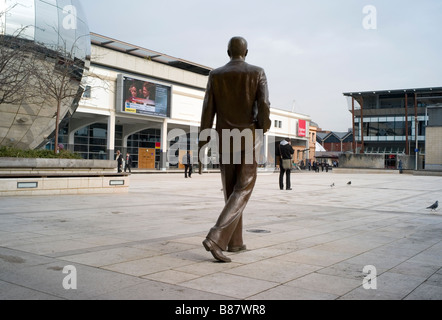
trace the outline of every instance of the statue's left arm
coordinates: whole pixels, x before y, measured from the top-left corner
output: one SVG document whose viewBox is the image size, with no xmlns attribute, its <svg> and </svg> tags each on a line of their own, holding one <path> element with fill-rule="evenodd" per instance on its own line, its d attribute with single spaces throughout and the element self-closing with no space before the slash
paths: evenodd
<svg viewBox="0 0 442 320">
<path fill-rule="evenodd" d="M 212 86 L 211 81 L 212 83 L 212 76 L 210 73 L 209 77 L 205 96 L 203 104 L 201 120 L 200 127 L 200 138 L 202 132 L 207 129 L 211 129 L 212 128 L 216 112 L 216 109 L 213 95 Z M 198 151 L 199 174 L 202 174 L 202 164 L 200 158 L 200 153 L 202 148 L 207 142 L 199 140 Z"/>
<path fill-rule="evenodd" d="M 259 77 L 257 94 L 256 99 L 258 110 L 257 118 L 258 124 L 258 128 L 263 130 L 265 134 L 269 130 L 271 126 L 270 113 L 270 107 L 269 94 L 266 74 L 265 74 L 264 70 L 261 70 Z"/>
</svg>

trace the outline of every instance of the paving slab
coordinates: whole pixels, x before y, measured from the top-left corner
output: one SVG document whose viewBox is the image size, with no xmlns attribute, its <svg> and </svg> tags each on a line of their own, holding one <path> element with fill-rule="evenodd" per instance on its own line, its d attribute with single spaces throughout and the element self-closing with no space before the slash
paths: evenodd
<svg viewBox="0 0 442 320">
<path fill-rule="evenodd" d="M 207 173 L 184 180 L 184 174 L 131 174 L 129 194 L 106 194 L 0 197 L 0 300 L 11 300 L 265 300 L 442 300 L 442 212 L 425 209 L 437 200 L 442 200 L 442 177 L 391 174 L 323 173 L 304 172 L 292 174 L 293 191 L 279 190 L 278 173 L 261 171 L 254 192 L 244 213 L 244 234 L 247 250 L 240 253 L 227 253 L 233 263 L 217 263 L 201 244 L 210 228 L 214 225 L 224 204 L 221 182 L 219 173 Z M 363 283 L 369 277 L 376 282 L 376 288 L 365 289 Z M 365 266 L 374 266 L 374 273 L 364 273 Z"/>
</svg>

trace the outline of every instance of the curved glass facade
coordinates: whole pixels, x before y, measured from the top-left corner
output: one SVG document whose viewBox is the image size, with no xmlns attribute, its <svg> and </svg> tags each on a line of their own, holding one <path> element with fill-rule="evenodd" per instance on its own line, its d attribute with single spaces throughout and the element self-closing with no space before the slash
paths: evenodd
<svg viewBox="0 0 442 320">
<path fill-rule="evenodd" d="M 56 123 L 54 115 L 58 111 L 60 121 L 74 114 L 83 90 L 81 83 L 85 71 L 90 68 L 91 42 L 89 28 L 84 13 L 78 0 L 0 0 L 0 60 L 7 55 L 12 56 L 16 63 L 6 64 L 5 71 L 2 79 L 8 79 L 8 74 L 26 74 L 31 67 L 25 66 L 21 70 L 14 67 L 22 61 L 29 60 L 36 78 L 43 81 L 34 81 L 28 77 L 26 81 L 28 91 L 21 100 L 3 101 L 0 108 L 0 146 L 12 146 L 24 149 L 34 149 L 45 145 L 55 133 Z M 40 90 L 44 90 L 48 84 L 52 86 L 57 86 L 57 96 L 48 93 L 43 99 L 38 99 Z M 13 83 L 8 86 L 0 87 L 0 92 L 21 92 L 19 88 Z M 59 100 L 59 88 L 64 91 L 62 101 Z M 25 87 L 22 80 L 21 88 Z M 39 82 L 40 87 L 35 83 Z"/>
<path fill-rule="evenodd" d="M 32 41 L 54 51 L 70 53 L 74 58 L 84 61 L 87 68 L 90 62 L 91 47 L 89 27 L 85 16 L 80 4 L 77 0 L 23 0 L 19 1 L 13 0 L 0 0 L 0 12 L 1 16 L 0 25 L 0 33 L 5 35 L 14 36 L 18 36 Z"/>
</svg>

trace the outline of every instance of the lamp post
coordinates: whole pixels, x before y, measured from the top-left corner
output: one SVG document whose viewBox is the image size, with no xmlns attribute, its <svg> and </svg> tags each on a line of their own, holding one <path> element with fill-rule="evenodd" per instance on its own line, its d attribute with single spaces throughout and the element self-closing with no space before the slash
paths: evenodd
<svg viewBox="0 0 442 320">
<path fill-rule="evenodd" d="M 416 142 L 415 155 L 415 169 L 417 172 L 418 168 L 418 157 L 419 153 L 418 136 L 418 130 L 419 126 L 417 110 L 418 106 L 417 99 L 417 93 L 415 93 L 415 115 L 415 138 Z"/>
</svg>

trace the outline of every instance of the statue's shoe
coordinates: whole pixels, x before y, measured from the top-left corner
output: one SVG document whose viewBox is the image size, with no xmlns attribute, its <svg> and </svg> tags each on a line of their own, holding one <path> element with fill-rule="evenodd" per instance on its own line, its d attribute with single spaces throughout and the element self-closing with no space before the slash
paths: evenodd
<svg viewBox="0 0 442 320">
<path fill-rule="evenodd" d="M 222 262 L 231 262 L 231 259 L 227 257 L 223 254 L 221 249 L 212 241 L 210 239 L 206 239 L 203 241 L 203 245 L 207 251 L 210 251 L 214 258 L 219 261 Z"/>
<path fill-rule="evenodd" d="M 243 246 L 229 246 L 227 251 L 230 252 L 235 253 L 243 251 L 246 251 L 247 249 L 246 245 L 241 245 Z"/>
</svg>

